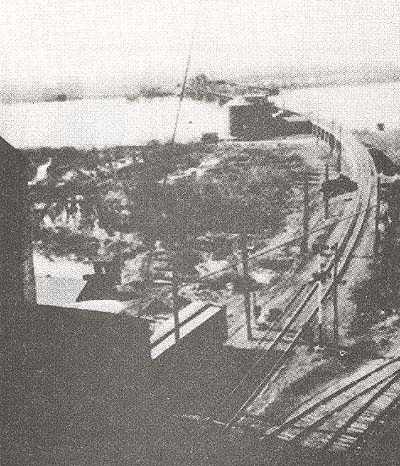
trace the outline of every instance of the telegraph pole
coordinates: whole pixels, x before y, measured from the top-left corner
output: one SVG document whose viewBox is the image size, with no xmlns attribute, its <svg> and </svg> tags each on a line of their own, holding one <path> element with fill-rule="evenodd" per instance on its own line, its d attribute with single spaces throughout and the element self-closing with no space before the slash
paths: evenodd
<svg viewBox="0 0 400 466">
<path fill-rule="evenodd" d="M 329 198 L 327 190 L 326 189 L 323 191 L 324 209 L 324 218 L 327 219 L 329 218 Z M 326 161 L 325 168 L 325 184 L 326 188 L 328 187 L 329 175 L 329 167 L 327 162 Z"/>
<path fill-rule="evenodd" d="M 318 255 L 318 270 L 317 281 L 318 289 L 317 287 L 318 297 L 318 312 L 317 316 L 318 328 L 318 346 L 321 347 L 323 346 L 323 307 L 322 303 L 323 297 L 322 281 L 323 267 L 322 263 L 323 259 L 321 252 Z"/>
<path fill-rule="evenodd" d="M 379 250 L 380 237 L 379 226 L 380 215 L 381 199 L 381 175 L 382 174 L 378 173 L 377 178 L 377 201 L 376 205 L 375 224 L 375 234 L 374 249 L 375 255 L 378 254 Z"/>
<path fill-rule="evenodd" d="M 309 224 L 309 219 L 310 215 L 309 208 L 309 185 L 308 176 L 309 175 L 305 174 L 304 179 L 304 190 L 303 223 L 303 234 L 301 248 L 302 253 L 307 253 L 308 249 Z"/>
<path fill-rule="evenodd" d="M 331 137 L 329 138 L 330 152 L 331 157 L 333 154 L 334 149 L 335 145 L 334 130 L 334 121 L 332 118 L 331 125 Z"/>
<path fill-rule="evenodd" d="M 316 122 L 317 120 L 316 131 L 316 143 L 318 146 L 319 142 L 319 109 L 317 112 L 317 117 Z"/>
<path fill-rule="evenodd" d="M 340 175 L 341 171 L 342 147 L 342 127 L 340 124 L 339 129 L 339 142 L 337 158 L 337 171 Z"/>
<path fill-rule="evenodd" d="M 173 307 L 174 325 L 175 343 L 177 344 L 180 338 L 180 334 L 179 305 L 178 299 L 179 297 L 178 293 L 179 287 L 179 283 L 177 273 L 177 256 L 176 258 L 177 252 L 175 251 L 173 252 L 172 269 L 172 289 Z"/>
<path fill-rule="evenodd" d="M 334 253 L 333 272 L 333 327 L 334 341 L 336 345 L 338 345 L 339 339 L 339 326 L 338 303 L 338 243 L 336 242 L 332 248 Z"/>
<path fill-rule="evenodd" d="M 251 315 L 251 304 L 249 284 L 249 272 L 248 259 L 247 238 L 247 234 L 243 230 L 240 234 L 240 246 L 242 258 L 243 276 L 243 287 L 244 307 L 246 318 L 246 322 L 247 336 L 248 340 L 252 340 Z"/>
</svg>

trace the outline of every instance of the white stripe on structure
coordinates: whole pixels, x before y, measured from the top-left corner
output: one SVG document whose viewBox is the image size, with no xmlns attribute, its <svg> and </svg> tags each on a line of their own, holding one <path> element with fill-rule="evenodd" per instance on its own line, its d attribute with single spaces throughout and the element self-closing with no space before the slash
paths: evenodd
<svg viewBox="0 0 400 466">
<path fill-rule="evenodd" d="M 180 340 L 184 338 L 205 322 L 222 310 L 222 307 L 210 305 L 201 301 L 196 301 L 179 311 L 179 319 L 181 323 L 180 328 Z M 156 332 L 150 337 L 151 347 L 151 358 L 155 359 L 175 345 L 175 338 L 173 317 L 171 317 L 156 329 Z M 199 313 L 192 318 L 190 317 L 197 313 Z M 163 335 L 167 335 L 164 339 Z M 169 335 L 166 334 L 172 331 Z"/>
</svg>

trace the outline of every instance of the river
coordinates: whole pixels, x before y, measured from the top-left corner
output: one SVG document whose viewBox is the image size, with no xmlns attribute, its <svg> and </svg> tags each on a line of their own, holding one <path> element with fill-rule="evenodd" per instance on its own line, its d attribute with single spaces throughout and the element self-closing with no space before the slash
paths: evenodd
<svg viewBox="0 0 400 466">
<path fill-rule="evenodd" d="M 178 97 L 143 99 L 128 102 L 125 98 L 89 99 L 61 102 L 51 102 L 4 104 L 0 105 L 0 135 L 16 147 L 60 147 L 64 146 L 87 147 L 99 147 L 121 145 L 141 145 L 155 139 L 165 143 L 170 139 L 173 131 L 178 103 Z M 339 121 L 349 129 L 375 129 L 377 122 L 384 122 L 387 128 L 400 127 L 400 82 L 313 88 L 285 91 L 274 99 L 278 105 L 307 114 L 312 112 L 315 117 Z M 228 135 L 228 112 L 226 107 L 219 106 L 216 102 L 212 103 L 184 99 L 177 135 L 177 141 L 189 141 L 199 139 L 204 132 L 217 132 L 222 139 Z"/>
<path fill-rule="evenodd" d="M 387 129 L 400 128 L 400 82 L 392 82 L 388 83 L 377 83 L 361 85 L 351 85 L 293 90 L 284 92 L 276 98 L 277 104 L 292 110 L 307 114 L 311 113 L 316 118 L 322 118 L 329 121 L 334 120 L 339 122 L 349 129 L 364 129 L 375 130 L 377 122 L 383 122 Z"/>
<path fill-rule="evenodd" d="M 0 105 L 0 135 L 17 148 L 34 147 L 56 147 L 69 146 L 89 148 L 123 145 L 141 145 L 153 140 L 164 142 L 170 140 L 173 132 L 178 105 L 178 97 L 169 97 L 129 101 L 124 98 L 94 99 L 73 100 L 64 102 L 49 102 L 6 104 Z M 183 142 L 198 140 L 204 132 L 218 132 L 221 137 L 226 137 L 228 125 L 228 113 L 226 108 L 222 108 L 215 102 L 211 103 L 184 99 L 182 107 L 176 141 Z"/>
</svg>

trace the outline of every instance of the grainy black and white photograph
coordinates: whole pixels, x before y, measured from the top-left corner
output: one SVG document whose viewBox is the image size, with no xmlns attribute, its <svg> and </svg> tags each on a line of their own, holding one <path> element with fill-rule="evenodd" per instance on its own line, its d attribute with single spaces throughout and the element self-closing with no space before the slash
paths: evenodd
<svg viewBox="0 0 400 466">
<path fill-rule="evenodd" d="M 400 3 L 393 0 L 0 0 L 0 73 L 1 383 L 2 419 L 0 464 L 11 466 L 400 466 Z"/>
</svg>

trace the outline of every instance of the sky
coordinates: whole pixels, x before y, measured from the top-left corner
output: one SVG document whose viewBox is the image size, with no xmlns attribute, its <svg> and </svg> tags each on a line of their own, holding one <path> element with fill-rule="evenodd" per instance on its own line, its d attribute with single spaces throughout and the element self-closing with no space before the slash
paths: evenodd
<svg viewBox="0 0 400 466">
<path fill-rule="evenodd" d="M 390 62 L 400 66 L 400 2 L 395 0 L 142 0 L 0 0 L 0 80 L 39 86 L 71 80 L 92 84 L 110 82 L 181 81 L 193 31 L 194 37 L 191 67 L 191 74 L 202 72 L 212 76 L 226 77 L 249 73 L 270 73 L 281 67 L 301 68 L 351 66 L 367 62 Z"/>
</svg>

